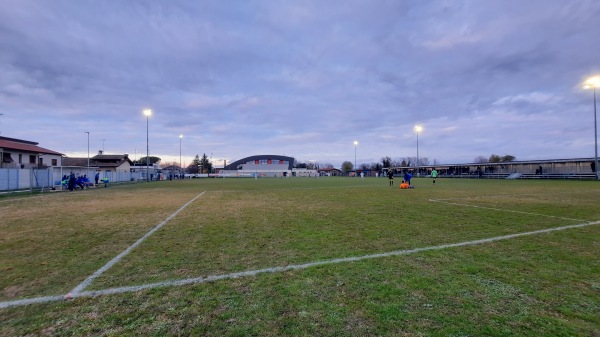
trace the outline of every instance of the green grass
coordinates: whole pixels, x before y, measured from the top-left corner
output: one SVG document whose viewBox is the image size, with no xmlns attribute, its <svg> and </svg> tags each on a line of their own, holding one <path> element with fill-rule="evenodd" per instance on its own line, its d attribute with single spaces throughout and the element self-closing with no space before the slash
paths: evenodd
<svg viewBox="0 0 600 337">
<path fill-rule="evenodd" d="M 206 192 L 90 285 L 88 291 L 225 274 L 468 241 L 600 220 L 600 185 L 596 182 L 439 179 L 434 186 L 429 179 L 414 179 L 415 189 L 403 190 L 388 186 L 387 179 L 325 178 L 321 179 L 214 179 L 148 183 L 65 193 L 0 198 L 0 301 L 65 294 L 197 195 Z M 141 291 L 0 309 L 0 335 L 115 336 L 131 335 L 280 336 L 600 336 L 600 224 L 586 227 L 531 235 L 490 243 L 371 259 L 181 286 L 168 286 Z"/>
</svg>

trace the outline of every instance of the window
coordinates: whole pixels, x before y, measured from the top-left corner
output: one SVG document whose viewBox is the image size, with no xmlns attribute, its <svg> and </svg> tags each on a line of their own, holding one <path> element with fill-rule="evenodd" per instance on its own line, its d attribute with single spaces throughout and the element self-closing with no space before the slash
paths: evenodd
<svg viewBox="0 0 600 337">
<path fill-rule="evenodd" d="M 31 164 L 35 164 L 36 162 L 36 156 L 34 155 L 29 155 L 29 163 Z"/>
<path fill-rule="evenodd" d="M 18 163 L 22 163 L 22 154 L 19 154 L 18 161 Z"/>
<path fill-rule="evenodd" d="M 14 162 L 13 161 L 13 160 L 11 156 L 11 153 L 5 152 L 2 155 L 2 161 L 8 163 Z"/>
<path fill-rule="evenodd" d="M 52 159 L 52 166 L 57 166 L 57 159 Z"/>
<path fill-rule="evenodd" d="M 40 157 L 38 163 L 39 166 L 43 166 L 44 165 L 43 162 L 43 158 Z"/>
</svg>

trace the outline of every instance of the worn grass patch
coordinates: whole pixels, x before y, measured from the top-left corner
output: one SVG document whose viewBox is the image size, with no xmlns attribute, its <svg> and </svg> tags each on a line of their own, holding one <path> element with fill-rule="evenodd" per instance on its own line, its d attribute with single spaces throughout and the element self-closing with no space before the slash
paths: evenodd
<svg viewBox="0 0 600 337">
<path fill-rule="evenodd" d="M 0 199 L 0 272 L 0 296 L 2 301 L 47 295 L 63 295 L 202 191 L 207 192 L 90 285 L 92 290 L 220 274 L 445 244 L 600 220 L 600 188 L 596 182 L 552 182 L 459 180 L 439 179 L 435 186 L 428 179 L 415 179 L 416 189 L 407 191 L 387 186 L 387 179 L 213 179 L 142 184 L 76 192 Z M 177 287 L 163 287 L 142 291 L 0 309 L 0 335 L 50 335 L 115 336 L 119 335 L 294 336 L 386 335 L 427 336 L 592 336 L 599 334 L 600 291 L 599 224 L 587 227 L 521 237 L 493 243 L 336 264 Z"/>
</svg>

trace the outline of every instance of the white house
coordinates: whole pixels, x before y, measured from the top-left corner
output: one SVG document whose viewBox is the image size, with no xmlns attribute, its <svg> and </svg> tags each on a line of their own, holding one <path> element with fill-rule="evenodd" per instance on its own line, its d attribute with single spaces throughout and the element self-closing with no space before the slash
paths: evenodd
<svg viewBox="0 0 600 337">
<path fill-rule="evenodd" d="M 43 148 L 38 146 L 38 143 L 30 141 L 23 140 L 5 137 L 0 136 L 0 168 L 16 168 L 25 169 L 34 168 L 57 167 L 62 166 L 62 159 L 64 155 L 61 153 Z"/>
</svg>

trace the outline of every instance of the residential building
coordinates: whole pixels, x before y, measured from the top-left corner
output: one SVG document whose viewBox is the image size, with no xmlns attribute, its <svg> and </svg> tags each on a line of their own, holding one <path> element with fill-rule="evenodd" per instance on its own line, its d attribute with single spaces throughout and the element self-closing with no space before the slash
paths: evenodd
<svg viewBox="0 0 600 337">
<path fill-rule="evenodd" d="M 16 168 L 25 169 L 36 168 L 57 167 L 62 166 L 62 160 L 64 155 L 61 153 L 40 147 L 37 142 L 5 137 L 0 136 L 0 168 Z"/>
</svg>

